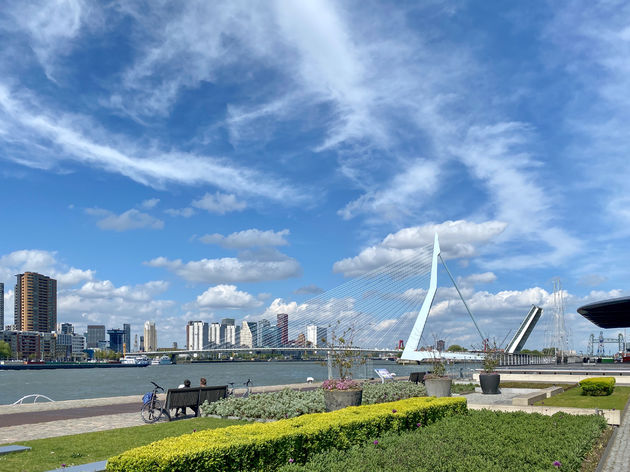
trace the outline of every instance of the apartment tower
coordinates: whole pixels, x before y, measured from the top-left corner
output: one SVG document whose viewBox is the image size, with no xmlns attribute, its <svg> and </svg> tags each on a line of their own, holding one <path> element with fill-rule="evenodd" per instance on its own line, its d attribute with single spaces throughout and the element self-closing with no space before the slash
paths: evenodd
<svg viewBox="0 0 630 472">
<path fill-rule="evenodd" d="M 146 321 L 144 325 L 144 350 L 148 352 L 155 351 L 157 350 L 157 335 L 155 323 L 148 321 Z"/>
<path fill-rule="evenodd" d="M 15 288 L 14 317 L 14 321 L 19 331 L 33 331 L 45 333 L 55 331 L 57 322 L 57 281 L 47 276 L 32 272 L 24 272 L 26 273 L 16 275 L 17 281 Z"/>
<path fill-rule="evenodd" d="M 282 313 L 277 314 L 277 326 L 280 333 L 280 343 L 282 347 L 288 345 L 289 338 L 288 333 L 289 329 L 288 320 L 288 314 Z"/>
</svg>

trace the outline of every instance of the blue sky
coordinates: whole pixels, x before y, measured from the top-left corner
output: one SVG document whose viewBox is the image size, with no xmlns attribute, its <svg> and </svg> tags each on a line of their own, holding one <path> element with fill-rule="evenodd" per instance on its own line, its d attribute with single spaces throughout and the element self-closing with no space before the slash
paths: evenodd
<svg viewBox="0 0 630 472">
<path fill-rule="evenodd" d="M 137 333 L 146 319 L 157 322 L 159 346 L 184 341 L 187 320 L 272 316 L 279 311 L 293 312 L 310 297 L 429 243 L 437 230 L 446 257 L 475 315 L 497 343 L 518 324 L 532 303 L 551 309 L 552 278 L 559 277 L 566 292 L 566 316 L 576 350 L 585 350 L 589 333 L 600 331 L 575 313 L 578 305 L 628 294 L 629 176 L 627 124 L 630 118 L 630 7 L 623 2 L 362 2 L 89 2 L 77 1 L 5 2 L 0 13 L 0 191 L 3 205 L 0 281 L 5 282 L 5 319 L 11 322 L 14 274 L 31 269 L 59 279 L 59 320 L 75 323 L 80 331 L 93 322 L 115 328 L 129 322 Z M 452 343 L 472 345 L 479 342 L 444 272 L 428 330 Z M 527 347 L 539 347 L 544 339 L 541 325 Z"/>
</svg>

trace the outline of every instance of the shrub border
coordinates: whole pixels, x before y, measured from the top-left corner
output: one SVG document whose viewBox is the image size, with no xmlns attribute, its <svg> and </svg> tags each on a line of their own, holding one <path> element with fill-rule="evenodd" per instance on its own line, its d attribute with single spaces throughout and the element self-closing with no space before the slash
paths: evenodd
<svg viewBox="0 0 630 472">
<path fill-rule="evenodd" d="M 444 417 L 467 412 L 466 398 L 451 398 L 418 397 L 394 402 L 346 408 L 335 412 L 309 414 L 290 419 L 267 423 L 257 423 L 204 431 L 158 441 L 148 445 L 130 450 L 108 460 L 107 471 L 116 472 L 178 471 L 183 472 L 203 470 L 211 472 L 217 471 L 266 470 L 285 465 L 291 458 L 296 462 L 305 462 L 311 454 L 334 448 L 341 449 L 365 442 L 387 431 L 405 431 L 434 422 Z"/>
</svg>

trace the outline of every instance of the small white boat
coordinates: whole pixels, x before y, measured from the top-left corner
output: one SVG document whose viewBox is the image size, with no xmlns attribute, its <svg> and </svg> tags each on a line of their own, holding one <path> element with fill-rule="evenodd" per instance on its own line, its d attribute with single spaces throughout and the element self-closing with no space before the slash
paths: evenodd
<svg viewBox="0 0 630 472">
<path fill-rule="evenodd" d="M 131 356 L 127 357 L 127 356 L 120 359 L 121 364 L 130 365 L 142 366 L 146 366 L 150 365 L 151 362 L 147 356 L 141 355 L 143 356 Z"/>
<path fill-rule="evenodd" d="M 169 356 L 164 355 L 158 359 L 159 358 L 155 358 L 151 361 L 151 365 L 170 365 L 172 364 L 171 360 Z"/>
</svg>

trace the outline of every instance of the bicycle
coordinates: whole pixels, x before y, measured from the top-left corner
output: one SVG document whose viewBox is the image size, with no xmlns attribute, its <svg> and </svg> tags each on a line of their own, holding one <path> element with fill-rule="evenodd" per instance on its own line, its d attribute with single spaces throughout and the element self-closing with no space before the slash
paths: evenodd
<svg viewBox="0 0 630 472">
<path fill-rule="evenodd" d="M 248 398 L 250 394 L 250 385 L 253 384 L 250 378 L 243 384 L 246 388 L 246 391 L 243 393 L 242 398 Z M 226 397 L 230 398 L 235 396 L 234 382 L 230 382 L 228 383 L 229 387 L 227 390 Z"/>
<path fill-rule="evenodd" d="M 162 403 L 157 396 L 158 392 L 164 392 L 164 389 L 155 383 L 151 381 L 154 386 L 152 392 L 146 393 L 143 397 L 143 405 L 141 411 L 141 417 L 145 423 L 155 423 L 160 419 L 164 411 Z"/>
</svg>

